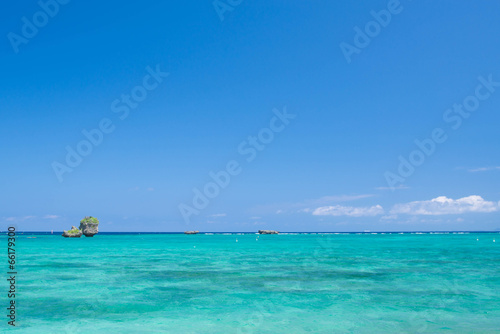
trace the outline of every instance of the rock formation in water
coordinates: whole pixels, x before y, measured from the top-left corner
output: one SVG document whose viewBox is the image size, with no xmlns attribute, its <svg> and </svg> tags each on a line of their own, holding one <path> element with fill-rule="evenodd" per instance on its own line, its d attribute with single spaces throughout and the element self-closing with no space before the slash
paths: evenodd
<svg viewBox="0 0 500 334">
<path fill-rule="evenodd" d="M 197 234 L 200 232 L 198 231 L 185 231 L 184 234 Z"/>
<path fill-rule="evenodd" d="M 73 228 L 67 231 L 63 231 L 63 232 L 62 236 L 65 237 L 74 238 L 78 238 L 82 236 L 82 231 L 78 229 L 74 226 L 71 227 Z"/>
<path fill-rule="evenodd" d="M 85 217 L 85 218 L 81 220 L 79 228 L 86 237 L 92 237 L 96 234 L 98 233 L 98 228 L 99 222 L 97 218 L 91 216 L 89 217 Z"/>
<path fill-rule="evenodd" d="M 269 230 L 259 230 L 258 233 L 261 234 L 279 234 L 279 231 Z"/>
</svg>

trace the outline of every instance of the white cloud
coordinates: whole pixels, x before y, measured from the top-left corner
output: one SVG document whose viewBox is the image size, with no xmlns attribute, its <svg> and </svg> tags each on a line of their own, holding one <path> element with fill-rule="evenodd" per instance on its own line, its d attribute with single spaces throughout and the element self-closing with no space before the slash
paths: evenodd
<svg viewBox="0 0 500 334">
<path fill-rule="evenodd" d="M 374 216 L 379 215 L 384 213 L 382 206 L 378 205 L 373 206 L 369 207 L 352 207 L 336 205 L 334 206 L 326 206 L 317 208 L 313 211 L 313 215 L 320 216 L 350 216 L 354 217 L 369 216 Z"/>
<path fill-rule="evenodd" d="M 494 212 L 499 210 L 499 204 L 494 202 L 486 201 L 480 196 L 473 195 L 455 200 L 442 196 L 426 201 L 418 201 L 402 204 L 397 204 L 391 209 L 390 214 L 428 215 L 459 214 L 474 212 Z"/>
<path fill-rule="evenodd" d="M 218 214 L 213 214 L 208 217 L 225 217 L 226 215 L 226 213 L 220 213 Z"/>
<path fill-rule="evenodd" d="M 156 190 L 152 187 L 150 187 L 146 189 L 148 190 L 146 191 L 152 191 Z"/>
<path fill-rule="evenodd" d="M 400 190 L 407 189 L 411 188 L 405 185 L 401 184 L 401 185 L 393 187 L 377 187 L 374 189 L 381 190 Z"/>
<path fill-rule="evenodd" d="M 342 202 L 352 201 L 372 197 L 376 195 L 370 194 L 361 194 L 359 195 L 345 195 L 325 196 L 320 198 L 304 200 L 305 201 L 292 203 L 288 202 L 257 206 L 253 211 L 255 215 L 262 215 L 272 213 L 278 214 L 283 213 L 312 212 L 314 207 L 315 208 L 322 206 L 331 205 Z"/>
<path fill-rule="evenodd" d="M 60 217 L 61 216 L 55 215 L 46 215 L 42 218 L 47 219 L 56 219 Z"/>
<path fill-rule="evenodd" d="M 4 219 L 5 221 L 10 222 L 16 222 L 23 221 L 36 218 L 36 216 L 27 215 L 29 216 L 19 217 L 8 217 Z"/>
<path fill-rule="evenodd" d="M 482 172 L 494 170 L 500 170 L 500 166 L 496 166 L 494 167 L 483 167 L 471 169 L 467 170 L 470 172 Z"/>
<path fill-rule="evenodd" d="M 386 215 L 384 216 L 383 216 L 379 219 L 382 221 L 390 220 L 394 220 L 398 219 L 398 216 L 396 215 Z"/>
<path fill-rule="evenodd" d="M 443 220 L 441 219 L 419 219 L 420 223 L 429 223 L 434 224 L 443 222 Z"/>
<path fill-rule="evenodd" d="M 343 202 L 356 200 L 366 198 L 372 197 L 375 195 L 371 194 L 362 194 L 360 195 L 350 195 L 330 196 L 325 196 L 318 199 L 305 201 L 307 202 L 304 203 L 318 203 L 323 204 L 321 203 L 336 202 Z"/>
</svg>

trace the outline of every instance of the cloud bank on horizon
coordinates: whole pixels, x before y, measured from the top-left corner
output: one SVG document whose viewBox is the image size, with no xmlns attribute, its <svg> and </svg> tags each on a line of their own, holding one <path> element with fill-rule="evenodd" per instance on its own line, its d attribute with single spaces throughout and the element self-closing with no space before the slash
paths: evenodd
<svg viewBox="0 0 500 334">
<path fill-rule="evenodd" d="M 390 213 L 393 214 L 428 215 L 443 215 L 450 214 L 452 215 L 470 213 L 489 213 L 498 211 L 499 207 L 499 203 L 484 200 L 481 196 L 475 195 L 465 197 L 455 200 L 442 196 L 426 201 L 416 201 L 404 204 L 396 204 L 392 209 Z"/>
<path fill-rule="evenodd" d="M 485 201 L 481 196 L 475 195 L 461 198 L 455 200 L 444 196 L 440 196 L 431 200 L 417 201 L 399 204 L 395 204 L 389 212 L 392 215 L 402 214 L 411 215 L 453 215 L 469 213 L 489 213 L 498 211 L 500 206 L 500 202 Z M 381 205 L 376 205 L 369 207 L 357 207 L 336 205 L 334 206 L 323 206 L 317 208 L 311 213 L 316 216 L 348 216 L 355 217 L 383 215 L 385 211 Z"/>
<path fill-rule="evenodd" d="M 314 210 L 312 214 L 318 216 L 349 216 L 354 217 L 369 216 L 373 216 L 380 215 L 384 213 L 382 206 L 378 205 L 373 206 L 369 207 L 354 207 L 346 206 L 337 205 L 333 206 L 328 206 L 320 207 Z"/>
</svg>

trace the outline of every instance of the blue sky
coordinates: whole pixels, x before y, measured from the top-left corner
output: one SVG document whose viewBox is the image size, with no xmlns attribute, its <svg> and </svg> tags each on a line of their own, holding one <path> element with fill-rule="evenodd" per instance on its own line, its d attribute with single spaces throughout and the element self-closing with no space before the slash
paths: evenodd
<svg viewBox="0 0 500 334">
<path fill-rule="evenodd" d="M 85 214 L 99 217 L 102 231 L 253 231 L 264 228 L 285 231 L 494 230 L 500 228 L 499 154 L 500 92 L 499 2 L 370 1 L 361 3 L 350 1 L 218 1 L 166 2 L 147 0 L 137 4 L 114 1 L 42 1 L 46 11 L 34 0 L 7 4 L 1 14 L 0 134 L 2 163 L 0 203 L 2 225 L 16 224 L 20 230 L 61 230 L 77 224 Z M 214 184 L 209 172 L 231 177 Z M 67 163 L 68 148 L 81 156 Z M 94 133 L 94 145 L 82 132 Z M 428 144 L 421 150 L 414 140 Z"/>
</svg>

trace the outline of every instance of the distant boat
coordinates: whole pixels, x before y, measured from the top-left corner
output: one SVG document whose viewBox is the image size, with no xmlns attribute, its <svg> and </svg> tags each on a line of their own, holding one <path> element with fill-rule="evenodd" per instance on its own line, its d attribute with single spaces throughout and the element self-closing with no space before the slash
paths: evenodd
<svg viewBox="0 0 500 334">
<path fill-rule="evenodd" d="M 200 232 L 198 231 L 185 231 L 184 234 L 197 234 Z"/>
</svg>

